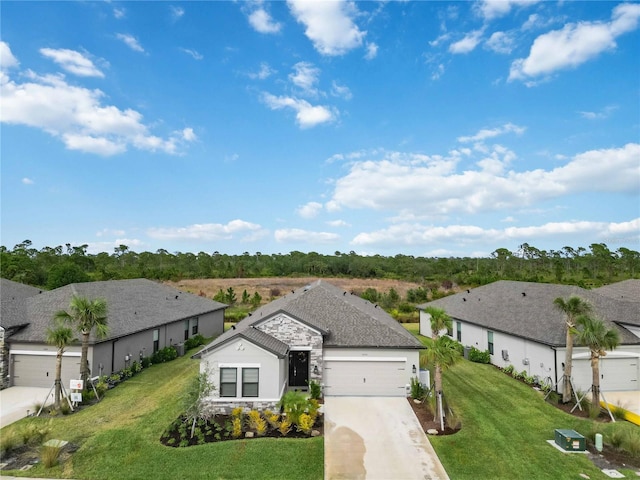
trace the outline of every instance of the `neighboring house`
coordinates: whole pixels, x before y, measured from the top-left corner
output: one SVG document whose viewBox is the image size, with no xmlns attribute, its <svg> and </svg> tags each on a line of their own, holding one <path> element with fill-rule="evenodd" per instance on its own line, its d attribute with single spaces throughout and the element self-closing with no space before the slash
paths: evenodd
<svg viewBox="0 0 640 480">
<path fill-rule="evenodd" d="M 46 330 L 54 324 L 53 319 L 56 312 L 60 310 L 69 311 L 69 304 L 74 295 L 90 298 L 102 298 L 106 300 L 108 312 L 107 319 L 109 331 L 105 338 L 98 339 L 91 333 L 88 360 L 92 375 L 108 375 L 130 365 L 135 360 L 152 355 L 155 351 L 170 345 L 179 345 L 187 339 L 199 333 L 206 337 L 216 336 L 222 333 L 226 305 L 145 279 L 120 280 L 72 284 L 50 291 L 44 291 L 3 279 L 0 284 L 0 291 L 2 306 L 0 324 L 5 330 L 5 349 L 9 358 L 5 376 L 7 386 L 34 386 L 49 387 L 54 383 L 56 347 L 46 344 Z M 66 385 L 71 378 L 79 378 L 80 342 L 67 348 L 64 355 L 62 378 Z"/>
<path fill-rule="evenodd" d="M 420 305 L 420 333 L 431 336 L 429 315 L 424 311 L 425 307 L 432 306 L 444 309 L 452 319 L 453 326 L 451 336 L 465 346 L 490 351 L 491 363 L 500 367 L 512 365 L 519 371 L 525 370 L 528 375 L 544 379 L 549 377 L 553 383 L 559 382 L 563 374 L 566 344 L 565 329 L 565 316 L 553 304 L 554 298 L 578 296 L 592 304 L 596 315 L 603 319 L 608 326 L 616 328 L 620 334 L 621 345 L 601 360 L 601 387 L 603 392 L 634 390 L 640 389 L 640 280 L 631 280 L 593 290 L 586 290 L 575 286 L 509 281 L 499 281 Z M 572 376 L 576 389 L 587 391 L 592 383 L 588 348 L 574 344 Z"/>
<path fill-rule="evenodd" d="M 419 350 L 424 346 L 381 308 L 360 297 L 322 281 L 318 281 L 261 307 L 192 357 L 201 359 L 201 372 L 206 372 L 216 389 L 206 402 L 211 413 L 227 412 L 235 406 L 263 409 L 273 408 L 288 389 L 306 390 L 309 381 L 316 381 L 322 385 L 324 396 L 358 395 L 371 396 L 406 396 L 408 384 L 419 368 Z"/>
</svg>

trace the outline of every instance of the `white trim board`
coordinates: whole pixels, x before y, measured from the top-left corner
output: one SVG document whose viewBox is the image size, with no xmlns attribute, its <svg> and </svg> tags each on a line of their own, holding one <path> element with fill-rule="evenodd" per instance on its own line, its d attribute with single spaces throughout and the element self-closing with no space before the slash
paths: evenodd
<svg viewBox="0 0 640 480">
<path fill-rule="evenodd" d="M 56 356 L 58 352 L 54 351 L 40 351 L 18 350 L 10 350 L 10 355 L 23 355 L 46 356 Z M 81 357 L 81 352 L 64 352 L 62 357 Z"/>
<path fill-rule="evenodd" d="M 342 361 L 365 362 L 406 362 L 408 358 L 404 357 L 331 357 L 327 358 L 325 357 L 323 362 L 334 361 Z"/>
</svg>

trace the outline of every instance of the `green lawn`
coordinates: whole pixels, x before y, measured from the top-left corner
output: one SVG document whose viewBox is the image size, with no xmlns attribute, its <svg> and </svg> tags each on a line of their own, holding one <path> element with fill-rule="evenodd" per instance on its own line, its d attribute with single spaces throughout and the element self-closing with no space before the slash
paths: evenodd
<svg viewBox="0 0 640 480">
<path fill-rule="evenodd" d="M 324 446 L 322 438 L 304 439 L 259 439 L 231 441 L 185 448 L 173 448 L 162 446 L 158 440 L 164 430 L 181 412 L 180 400 L 181 392 L 190 379 L 197 374 L 198 363 L 186 356 L 169 363 L 154 366 L 111 390 L 99 404 L 67 417 L 59 417 L 54 420 L 52 437 L 70 441 L 81 446 L 67 464 L 47 469 L 39 465 L 27 472 L 2 472 L 13 475 L 78 478 L 83 480 L 100 479 L 215 479 L 219 478 L 286 479 L 321 479 L 323 475 Z M 1 430 L 0 435 L 7 435 L 28 421 L 45 422 L 45 419 L 25 419 Z"/>
</svg>

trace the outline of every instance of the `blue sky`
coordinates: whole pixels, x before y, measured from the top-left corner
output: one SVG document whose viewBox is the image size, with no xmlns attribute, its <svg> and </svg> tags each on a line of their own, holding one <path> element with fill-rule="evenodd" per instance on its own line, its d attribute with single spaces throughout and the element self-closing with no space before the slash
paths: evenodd
<svg viewBox="0 0 640 480">
<path fill-rule="evenodd" d="M 500 247 L 516 250 L 523 242 L 547 251 L 605 242 L 611 248 L 640 249 L 640 3 L 511 0 L 466 2 L 348 2 L 291 0 L 286 2 L 2 2 L 0 55 L 1 105 L 1 244 L 9 248 L 29 238 L 35 247 L 89 244 L 89 252 L 112 251 L 123 243 L 134 251 L 265 253 L 354 251 L 361 254 L 440 256 L 487 256 Z"/>
</svg>

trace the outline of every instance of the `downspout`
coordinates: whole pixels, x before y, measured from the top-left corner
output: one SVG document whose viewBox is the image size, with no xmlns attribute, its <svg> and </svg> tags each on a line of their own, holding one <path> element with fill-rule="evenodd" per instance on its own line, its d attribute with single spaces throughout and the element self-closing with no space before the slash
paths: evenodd
<svg viewBox="0 0 640 480">
<path fill-rule="evenodd" d="M 111 373 L 113 373 L 115 369 L 114 370 L 115 352 L 115 343 L 120 339 L 118 338 L 117 338 L 112 341 L 112 347 L 111 366 Z"/>
<path fill-rule="evenodd" d="M 557 361 L 557 351 L 555 347 L 551 347 L 554 352 L 554 384 L 556 387 L 556 392 L 557 390 L 558 380 Z"/>
</svg>

